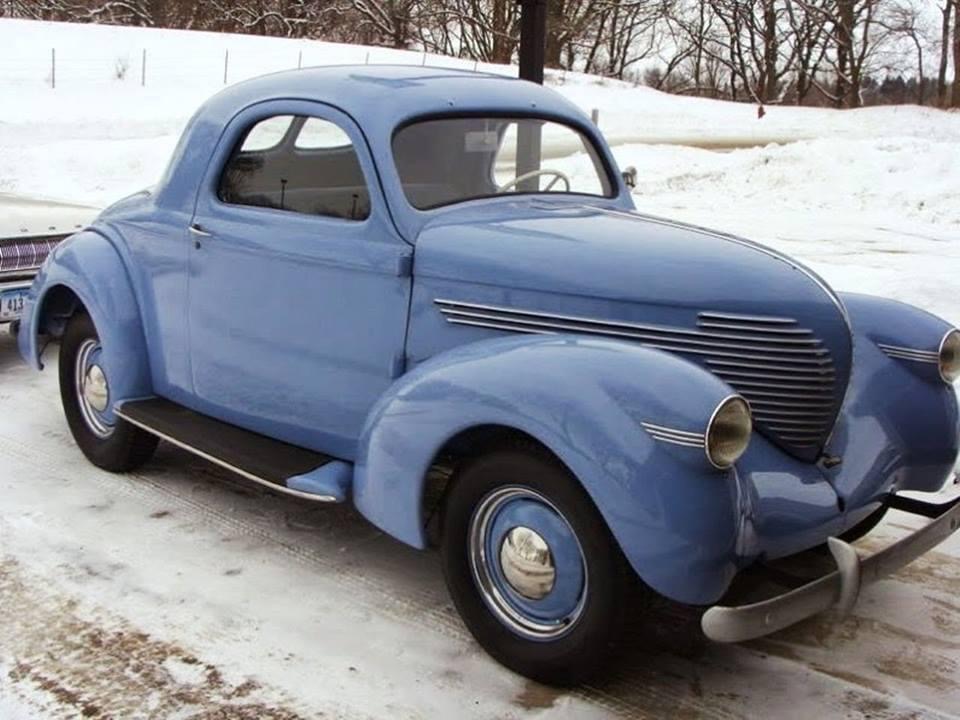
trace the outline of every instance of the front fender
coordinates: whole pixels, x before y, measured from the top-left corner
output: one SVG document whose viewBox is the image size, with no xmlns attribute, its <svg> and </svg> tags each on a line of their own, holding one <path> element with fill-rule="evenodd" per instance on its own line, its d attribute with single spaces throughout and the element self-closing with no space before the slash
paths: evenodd
<svg viewBox="0 0 960 720">
<path fill-rule="evenodd" d="M 41 337 L 62 335 L 66 315 L 77 308 L 61 308 L 63 315 L 53 318 L 52 306 L 67 297 L 74 297 L 90 315 L 98 332 L 103 350 L 103 366 L 110 380 L 112 406 L 115 399 L 138 397 L 152 394 L 148 359 L 138 305 L 127 271 L 119 254 L 110 241 L 96 231 L 86 230 L 72 236 L 60 244 L 48 258 L 32 285 L 26 304 L 18 340 L 20 352 L 24 359 L 37 370 L 43 369 Z"/>
<path fill-rule="evenodd" d="M 860 294 L 843 294 L 843 300 L 849 312 L 854 333 L 855 370 L 828 451 L 844 461 L 835 471 L 834 484 L 846 503 L 851 523 L 873 510 L 889 492 L 905 490 L 932 492 L 939 490 L 952 473 L 960 447 L 960 426 L 956 390 L 941 379 L 937 359 L 940 341 L 951 328 L 949 323 L 921 309 L 896 301 Z"/>
<path fill-rule="evenodd" d="M 688 432 L 703 432 L 715 407 L 731 393 L 729 386 L 700 368 L 673 355 L 633 344 L 570 335 L 504 337 L 463 346 L 430 359 L 397 381 L 371 411 L 361 437 L 354 482 L 354 499 L 357 507 L 374 525 L 418 548 L 426 545 L 422 500 L 426 472 L 447 440 L 470 428 L 489 425 L 507 426 L 532 436 L 556 454 L 582 483 L 638 575 L 656 590 L 679 601 L 694 603 L 715 601 L 735 573 L 743 502 L 735 471 L 718 471 L 708 463 L 704 450 L 655 441 L 639 424 L 644 420 Z"/>
</svg>

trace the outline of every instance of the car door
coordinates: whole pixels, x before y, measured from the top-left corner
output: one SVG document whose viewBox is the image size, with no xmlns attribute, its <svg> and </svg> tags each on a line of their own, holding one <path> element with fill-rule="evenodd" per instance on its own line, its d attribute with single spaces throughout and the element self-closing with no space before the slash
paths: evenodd
<svg viewBox="0 0 960 720">
<path fill-rule="evenodd" d="M 219 142 L 200 188 L 190 229 L 189 342 L 195 410 L 267 435 L 351 460 L 365 416 L 376 399 L 402 371 L 409 299 L 412 248 L 399 237 L 390 219 L 365 139 L 350 118 L 328 105 L 303 101 L 279 101 L 254 105 L 232 119 Z"/>
</svg>

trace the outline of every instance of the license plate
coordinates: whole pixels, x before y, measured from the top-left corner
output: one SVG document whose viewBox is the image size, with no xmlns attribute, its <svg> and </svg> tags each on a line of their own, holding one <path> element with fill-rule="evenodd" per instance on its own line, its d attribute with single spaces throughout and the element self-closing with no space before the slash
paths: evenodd
<svg viewBox="0 0 960 720">
<path fill-rule="evenodd" d="M 23 311 L 26 299 L 28 295 L 28 289 L 23 289 L 0 294 L 0 322 L 6 322 L 14 320 L 20 317 Z"/>
</svg>

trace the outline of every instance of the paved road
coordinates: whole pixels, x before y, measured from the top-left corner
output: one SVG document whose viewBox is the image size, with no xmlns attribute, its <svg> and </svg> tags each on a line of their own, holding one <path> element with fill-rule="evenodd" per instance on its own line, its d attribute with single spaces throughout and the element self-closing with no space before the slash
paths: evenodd
<svg viewBox="0 0 960 720">
<path fill-rule="evenodd" d="M 954 540 L 894 577 L 867 590 L 854 616 L 844 621 L 822 617 L 751 646 L 712 646 L 698 635 L 695 615 L 662 611 L 651 616 L 651 629 L 632 634 L 627 653 L 607 682 L 564 692 L 524 680 L 495 665 L 470 639 L 447 598 L 435 554 L 415 552 L 376 531 L 347 507 L 309 507 L 249 487 L 174 448 L 164 447 L 146 468 L 127 476 L 110 475 L 88 465 L 72 442 L 59 408 L 55 361 L 40 375 L 20 364 L 13 339 L 0 332 L 0 717 L 10 720 L 41 718 L 249 718 L 286 720 L 319 717 L 483 717 L 875 718 L 960 717 L 960 544 Z M 919 522 L 896 513 L 868 545 L 885 543 Z"/>
</svg>

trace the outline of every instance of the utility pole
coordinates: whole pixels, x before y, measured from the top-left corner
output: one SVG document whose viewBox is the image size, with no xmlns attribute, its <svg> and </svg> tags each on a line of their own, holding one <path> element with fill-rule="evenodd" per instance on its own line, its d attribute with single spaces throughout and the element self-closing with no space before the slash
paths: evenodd
<svg viewBox="0 0 960 720">
<path fill-rule="evenodd" d="M 519 78 L 543 85 L 544 72 L 547 8 L 547 0 L 516 0 L 521 7 L 521 34 L 519 56 Z M 517 178 L 539 171 L 542 152 L 542 127 L 538 122 L 522 121 L 518 124 L 517 139 Z M 537 192 L 541 178 L 534 176 L 517 183 L 517 190 L 523 192 Z"/>
<path fill-rule="evenodd" d="M 521 31 L 519 57 L 519 77 L 543 85 L 547 20 L 547 0 L 516 0 L 521 7 Z"/>
</svg>

